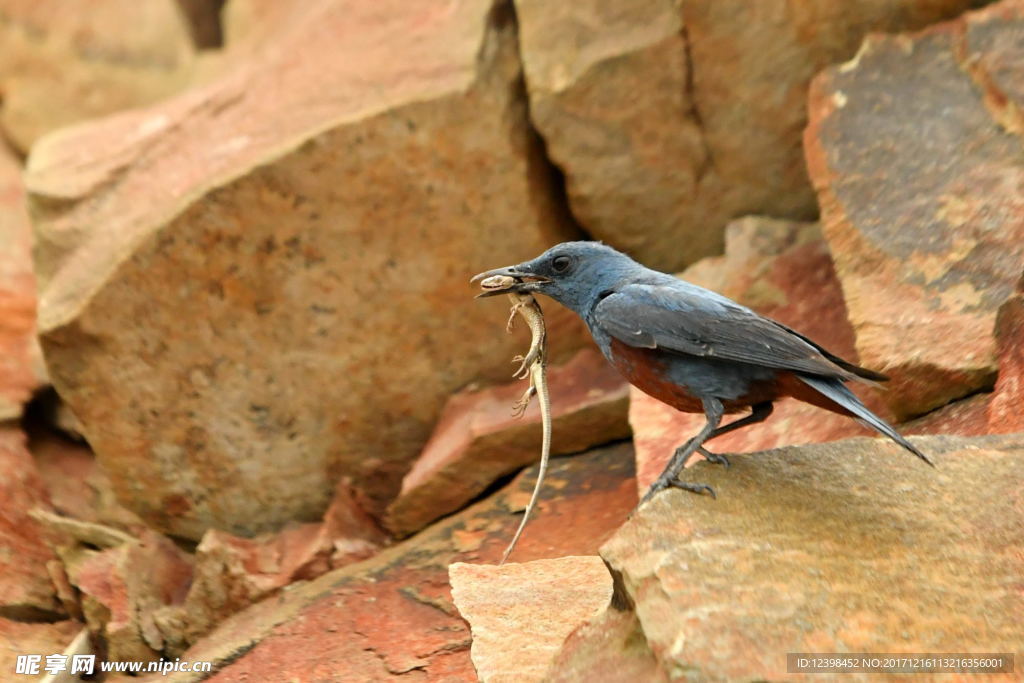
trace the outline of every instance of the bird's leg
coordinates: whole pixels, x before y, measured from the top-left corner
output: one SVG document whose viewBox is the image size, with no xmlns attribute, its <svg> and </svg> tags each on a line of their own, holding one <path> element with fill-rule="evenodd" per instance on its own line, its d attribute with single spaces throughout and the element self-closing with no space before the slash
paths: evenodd
<svg viewBox="0 0 1024 683">
<path fill-rule="evenodd" d="M 716 429 L 707 439 L 710 440 L 740 428 L 761 422 L 771 415 L 773 411 L 773 402 L 764 402 L 753 405 L 751 414 Z M 712 453 L 702 446 L 696 450 L 710 462 L 729 467 L 730 463 L 725 455 Z"/>
<path fill-rule="evenodd" d="M 669 487 L 680 488 L 698 493 L 706 491 L 714 497 L 714 491 L 707 485 L 684 482 L 679 480 L 678 476 L 691 456 L 696 452 L 718 427 L 724 412 L 722 402 L 715 398 L 707 398 L 702 401 L 707 422 L 698 434 L 676 449 L 666 468 L 652 485 L 641 501 L 641 505 L 651 498 L 657 492 Z"/>
<path fill-rule="evenodd" d="M 751 414 L 715 429 L 708 438 L 708 440 L 718 437 L 731 432 L 737 429 L 761 422 L 768 418 L 773 411 L 773 402 L 764 402 L 753 405 Z"/>
</svg>

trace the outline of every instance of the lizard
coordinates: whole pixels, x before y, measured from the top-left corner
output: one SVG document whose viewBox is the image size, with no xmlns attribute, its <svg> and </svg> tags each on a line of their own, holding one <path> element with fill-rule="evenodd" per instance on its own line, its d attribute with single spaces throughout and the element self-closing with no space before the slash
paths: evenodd
<svg viewBox="0 0 1024 683">
<path fill-rule="evenodd" d="M 513 291 L 507 291 L 512 306 L 506 329 L 510 333 L 517 315 L 526 320 L 531 332 L 531 346 L 524 356 L 516 356 L 512 361 L 521 363 L 512 376 L 522 379 L 529 378 L 529 386 L 523 396 L 513 407 L 513 415 L 517 417 L 523 415 L 534 395 L 539 397 L 542 421 L 542 439 L 541 456 L 537 479 L 531 497 L 519 526 L 503 555 L 499 564 L 504 564 L 514 549 L 538 500 L 543 480 L 546 474 L 551 448 L 551 404 L 546 379 L 546 332 L 542 310 L 532 294 Z M 484 294 L 498 293 L 507 290 L 516 283 L 515 277 L 495 276 L 481 281 L 481 287 L 486 290 Z"/>
</svg>

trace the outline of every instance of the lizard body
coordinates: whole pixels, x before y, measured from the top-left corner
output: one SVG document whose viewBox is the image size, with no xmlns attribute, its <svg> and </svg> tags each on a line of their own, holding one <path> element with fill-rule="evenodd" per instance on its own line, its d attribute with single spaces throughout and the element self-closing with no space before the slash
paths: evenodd
<svg viewBox="0 0 1024 683">
<path fill-rule="evenodd" d="M 541 456 L 536 483 L 520 524 L 512 540 L 503 555 L 500 564 L 505 562 L 515 547 L 537 502 L 550 457 L 551 441 L 551 413 L 550 398 L 546 381 L 546 362 L 545 351 L 546 333 L 542 311 L 532 295 L 512 292 L 508 295 L 513 304 L 512 311 L 513 315 L 518 314 L 526 320 L 531 332 L 532 339 L 530 349 L 524 357 L 518 357 L 513 361 L 522 361 L 514 376 L 519 377 L 529 377 L 529 387 L 520 400 L 513 408 L 513 414 L 519 416 L 523 414 L 534 394 L 539 397 L 542 419 L 542 441 Z"/>
<path fill-rule="evenodd" d="M 546 381 L 546 331 L 542 310 L 532 294 L 509 291 L 508 295 L 513 305 L 505 328 L 511 333 L 517 314 L 525 320 L 531 332 L 531 346 L 524 356 L 516 356 L 512 361 L 521 363 L 512 376 L 519 378 L 529 378 L 529 386 L 523 396 L 513 407 L 513 415 L 519 417 L 524 413 L 534 395 L 539 396 L 542 420 L 542 441 L 541 456 L 537 479 L 531 497 L 517 531 L 503 555 L 500 564 L 504 563 L 514 549 L 537 502 L 550 457 L 552 420 L 550 398 Z M 518 282 L 515 278 L 500 275 L 484 279 L 480 285 L 488 294 L 507 290 Z"/>
</svg>

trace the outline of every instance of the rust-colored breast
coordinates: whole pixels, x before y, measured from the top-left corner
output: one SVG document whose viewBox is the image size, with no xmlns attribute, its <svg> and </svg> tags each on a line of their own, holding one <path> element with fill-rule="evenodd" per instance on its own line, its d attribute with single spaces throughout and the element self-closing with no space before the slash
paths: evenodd
<svg viewBox="0 0 1024 683">
<path fill-rule="evenodd" d="M 613 338 L 611 344 L 613 364 L 632 385 L 651 396 L 684 412 L 703 413 L 702 401 L 690 393 L 686 388 L 666 380 L 667 369 L 655 350 L 631 347 Z"/>
</svg>

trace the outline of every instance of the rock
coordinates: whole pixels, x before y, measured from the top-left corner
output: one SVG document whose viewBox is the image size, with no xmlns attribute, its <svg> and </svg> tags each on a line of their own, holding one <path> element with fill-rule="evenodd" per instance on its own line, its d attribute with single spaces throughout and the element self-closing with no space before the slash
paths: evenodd
<svg viewBox="0 0 1024 683">
<path fill-rule="evenodd" d="M 181 638 L 184 643 L 193 643 L 226 617 L 297 581 L 313 579 L 329 571 L 369 557 L 376 553 L 385 540 L 384 534 L 356 505 L 345 482 L 340 482 L 334 499 L 323 522 L 292 525 L 278 532 L 251 539 L 242 538 L 216 530 L 208 531 L 196 550 L 194 575 L 181 615 L 186 626 Z"/>
<path fill-rule="evenodd" d="M 171 605 L 179 605 L 184 601 L 192 576 L 191 559 L 164 536 L 151 532 L 144 532 L 138 540 L 133 539 L 115 547 L 95 551 L 83 546 L 62 549 L 62 558 L 67 566 L 69 581 L 81 591 L 83 611 L 91 631 L 104 639 L 110 661 L 150 661 L 156 659 L 165 646 L 164 637 L 153 618 L 159 609 Z"/>
<path fill-rule="evenodd" d="M 677 267 L 717 250 L 721 241 L 714 222 L 721 219 L 714 206 L 693 198 L 713 194 L 719 178 L 708 174 L 710 159 L 688 86 L 691 66 L 678 9 L 671 0 L 651 0 L 625 5 L 594 0 L 580 3 L 549 3 L 542 0 L 515 0 L 532 120 L 545 140 L 549 156 L 565 172 L 567 193 L 574 214 L 594 237 L 605 240 L 654 267 Z"/>
<path fill-rule="evenodd" d="M 952 652 L 969 643 L 990 652 L 1019 652 L 1024 638 L 1024 598 L 1018 588 L 1024 567 L 1024 527 L 1019 522 L 1024 499 L 1024 436 L 918 437 L 913 442 L 938 462 L 933 470 L 884 440 L 856 439 L 733 457 L 729 470 L 702 462 L 687 472 L 687 479 L 711 484 L 718 493 L 718 500 L 681 491 L 662 493 L 640 509 L 600 551 L 631 601 L 649 645 L 663 672 L 683 671 L 700 680 L 774 680 L 786 678 L 786 652 Z"/>
<path fill-rule="evenodd" d="M 622 606 L 616 606 L 614 596 L 611 605 L 572 632 L 563 643 L 544 678 L 554 683 L 597 680 L 607 683 L 633 683 L 637 681 L 648 683 L 663 683 L 669 679 L 660 669 L 645 640 L 635 612 Z"/>
<path fill-rule="evenodd" d="M 124 113 L 49 136 L 32 150 L 27 179 L 39 239 L 40 331 L 55 387 L 71 407 L 124 504 L 160 530 L 197 541 L 209 527 L 247 536 L 321 518 L 337 480 L 349 475 L 376 515 L 397 492 L 402 476 L 426 441 L 448 395 L 470 383 L 507 377 L 509 359 L 521 343 L 502 334 L 505 312 L 472 300 L 468 275 L 532 256 L 549 244 L 577 234 L 563 216 L 517 89 L 520 76 L 513 18 L 490 0 L 422 3 L 413 12 L 402 2 L 317 0 L 266 48 L 211 83 L 148 109 Z M 549 315 L 552 341 L 564 352 L 579 347 L 584 332 L 570 313 L 555 308 Z"/>
<path fill-rule="evenodd" d="M 518 525 L 518 515 L 510 514 L 513 500 L 529 494 L 536 468 L 529 469 L 511 485 L 365 561 L 335 571 L 262 602 L 226 620 L 182 655 L 182 659 L 214 662 L 212 681 L 313 679 L 384 680 L 405 675 L 422 676 L 429 680 L 475 680 L 470 654 L 470 631 L 453 606 L 448 585 L 448 566 L 456 562 L 495 563 Z M 625 443 L 580 455 L 553 459 L 539 509 L 524 534 L 512 559 L 521 562 L 568 555 L 593 555 L 628 515 L 636 501 L 631 448 Z M 199 674 L 173 673 L 160 681 L 197 681 Z"/>
<path fill-rule="evenodd" d="M 190 35 L 195 46 L 202 49 L 216 48 L 223 45 L 220 15 L 226 0 L 177 0 L 178 7 L 184 18 L 189 29 Z"/>
<path fill-rule="evenodd" d="M 317 11 L 316 3 L 306 4 L 282 3 L 272 0 L 228 0 L 221 11 L 221 22 L 226 52 L 237 54 L 250 54 L 261 46 L 272 42 L 274 35 L 285 32 L 296 22 L 300 23 L 310 11 Z"/>
<path fill-rule="evenodd" d="M 33 392 L 46 382 L 46 374 L 35 332 L 36 288 L 31 259 L 32 234 L 28 215 L 25 208 L 25 192 L 21 177 L 21 166 L 10 150 L 0 141 L 0 421 L 21 417 L 22 407 L 31 397 Z"/>
<path fill-rule="evenodd" d="M 813 218 L 817 211 L 801 153 L 800 134 L 806 121 L 805 98 L 809 81 L 820 68 L 853 56 L 861 39 L 869 31 L 916 28 L 957 14 L 972 5 L 971 0 L 889 0 L 870 4 L 729 0 L 612 2 L 601 0 L 567 3 L 515 0 L 531 116 L 554 162 L 565 172 L 567 193 L 574 214 L 592 235 L 628 252 L 646 264 L 664 270 L 674 270 L 721 250 L 722 229 L 730 219 L 753 212 L 800 219 Z"/>
<path fill-rule="evenodd" d="M 18 655 L 37 654 L 43 657 L 40 663 L 41 674 L 46 662 L 45 655 L 62 653 L 81 630 L 82 624 L 68 620 L 51 623 L 26 623 L 0 618 L 0 672 L 9 680 L 21 680 L 30 681 L 39 679 L 25 678 L 15 674 Z"/>
<path fill-rule="evenodd" d="M 612 593 L 611 578 L 601 558 L 596 556 L 571 556 L 520 564 L 486 565 L 455 563 L 449 569 L 452 597 L 455 605 L 472 630 L 472 660 L 480 681 L 485 683 L 541 681 L 566 637 L 577 627 L 607 607 Z"/>
<path fill-rule="evenodd" d="M 842 357 L 857 363 L 853 332 L 847 320 L 842 291 L 817 224 L 775 220 L 759 217 L 748 217 L 731 223 L 726 230 L 726 253 L 722 256 L 702 260 L 680 275 L 683 279 L 719 292 L 797 330 Z M 836 440 L 868 431 L 851 419 L 790 399 L 781 399 L 766 422 L 721 437 L 709 443 L 710 450 L 727 454 L 756 451 L 786 445 Z M 703 415 L 682 413 L 634 388 L 631 393 L 629 418 L 637 453 L 637 485 L 643 494 L 663 469 L 674 450 L 706 423 Z M 871 393 L 853 387 L 874 409 L 883 408 Z"/>
<path fill-rule="evenodd" d="M 987 411 L 987 430 L 991 433 L 1008 433 L 1024 431 L 1024 412 L 1020 409 L 1024 402 L 1024 293 L 1018 293 L 1007 300 L 1000 309 L 997 316 L 996 333 L 999 351 L 999 375 L 994 388 L 994 394 Z"/>
<path fill-rule="evenodd" d="M 506 385 L 457 394 L 448 401 L 437 426 L 420 457 L 403 480 L 402 491 L 388 509 L 387 525 L 397 535 L 408 535 L 447 513 L 453 512 L 476 497 L 496 480 L 538 459 L 541 448 L 541 419 L 538 399 L 533 401 L 521 419 L 512 416 L 512 407 L 523 395 L 527 382 L 517 381 Z M 563 366 L 549 366 L 547 376 L 552 407 L 552 455 L 584 451 L 589 447 L 628 437 L 628 384 L 604 359 L 596 349 L 583 349 Z"/>
<path fill-rule="evenodd" d="M 964 436 L 977 436 L 989 433 L 987 426 L 987 415 L 992 395 L 987 393 L 970 396 L 953 402 L 899 426 L 899 431 L 904 435 L 939 434 L 952 434 Z"/>
<path fill-rule="evenodd" d="M 82 522 L 106 525 L 134 535 L 141 531 L 144 525 L 138 517 L 117 503 L 112 491 L 109 479 L 97 463 L 90 449 L 84 444 L 44 431 L 35 431 L 29 439 L 29 449 L 49 498 L 53 510 L 62 515 Z"/>
<path fill-rule="evenodd" d="M 91 3 L 88 12 L 68 12 L 61 0 L 7 0 L 0 23 L 0 89 L 5 93 L 0 121 L 7 137 L 23 152 L 27 152 L 41 135 L 79 121 L 154 102 L 188 84 L 196 55 L 187 23 L 174 0 L 156 0 L 140 3 L 129 0 L 105 0 Z"/>
<path fill-rule="evenodd" d="M 961 400 L 955 401 L 906 424 L 901 430 L 906 434 L 923 434 L 936 433 L 966 435 L 977 435 L 1019 432 L 1024 431 L 1024 419 L 1019 408 L 1024 398 L 1024 349 L 1021 342 L 1024 337 L 1024 288 L 1021 282 L 1017 287 L 1018 292 L 1005 301 L 998 311 L 995 331 L 999 362 L 999 375 L 992 392 L 975 394 Z"/>
<path fill-rule="evenodd" d="M 44 510 L 35 509 L 30 512 L 31 517 L 55 533 L 68 537 L 77 542 L 100 549 L 116 547 L 136 541 L 133 536 L 113 527 L 91 522 L 86 522 L 52 513 Z"/>
<path fill-rule="evenodd" d="M 49 545 L 53 538 L 30 514 L 33 509 L 48 506 L 47 495 L 31 457 L 25 446 L 25 436 L 17 427 L 0 427 L 0 508 L 0 617 L 24 620 L 51 620 L 64 613 L 47 571 L 47 563 L 57 559 Z"/>
<path fill-rule="evenodd" d="M 821 203 L 823 227 L 836 263 L 863 363 L 894 377 L 885 398 L 894 412 L 905 419 L 993 385 L 997 365 L 994 329 L 998 309 L 1012 291 L 1024 260 L 1024 225 L 1020 192 L 1024 169 L 1019 137 L 1002 127 L 999 112 L 986 105 L 990 100 L 1013 99 L 1017 92 L 998 86 L 1024 75 L 1020 62 L 1012 60 L 1019 41 L 1019 22 L 1001 19 L 1002 13 L 1022 5 L 1012 2 L 909 36 L 869 37 L 854 61 L 825 71 L 810 90 L 810 121 L 805 138 L 808 167 Z M 990 63 L 1002 66 L 992 81 L 980 77 Z"/>
</svg>

